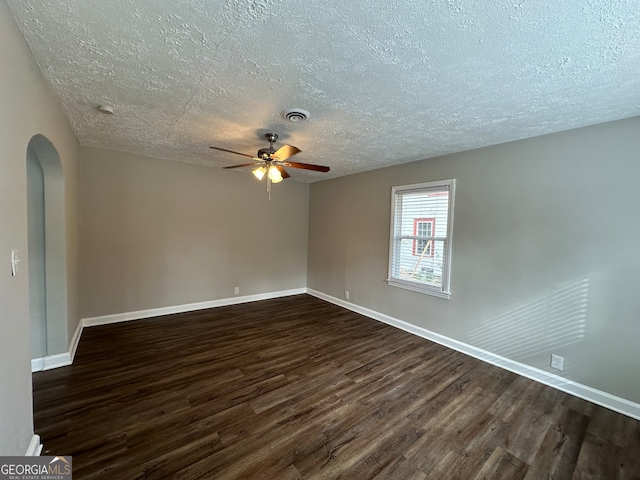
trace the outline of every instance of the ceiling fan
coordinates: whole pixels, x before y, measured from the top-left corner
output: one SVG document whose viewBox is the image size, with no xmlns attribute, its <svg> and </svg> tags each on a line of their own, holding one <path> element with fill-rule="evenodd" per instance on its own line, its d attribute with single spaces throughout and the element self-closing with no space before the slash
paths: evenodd
<svg viewBox="0 0 640 480">
<path fill-rule="evenodd" d="M 271 146 L 259 150 L 256 157 L 250 155 L 218 147 L 211 146 L 210 148 L 251 158 L 254 162 L 230 166 L 222 168 L 229 169 L 244 167 L 256 167 L 252 173 L 260 180 L 266 176 L 267 178 L 267 189 L 270 193 L 270 183 L 280 183 L 284 178 L 291 177 L 283 167 L 294 168 L 323 172 L 328 172 L 330 167 L 290 161 L 288 159 L 301 151 L 297 147 L 289 145 L 284 145 L 276 150 L 272 146 L 279 136 L 274 133 L 267 133 L 265 135 Z"/>
</svg>

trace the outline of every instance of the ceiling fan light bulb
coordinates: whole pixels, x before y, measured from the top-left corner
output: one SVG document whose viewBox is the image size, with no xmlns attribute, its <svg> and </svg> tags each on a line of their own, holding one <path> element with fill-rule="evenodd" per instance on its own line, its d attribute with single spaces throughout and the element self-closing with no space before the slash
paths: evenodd
<svg viewBox="0 0 640 480">
<path fill-rule="evenodd" d="M 258 180 L 262 180 L 266 172 L 266 168 L 264 167 L 259 167 L 252 172 L 257 179 L 258 177 Z"/>
<path fill-rule="evenodd" d="M 270 166 L 268 176 L 272 183 L 277 183 L 282 182 L 283 178 L 279 170 L 274 166 Z"/>
</svg>

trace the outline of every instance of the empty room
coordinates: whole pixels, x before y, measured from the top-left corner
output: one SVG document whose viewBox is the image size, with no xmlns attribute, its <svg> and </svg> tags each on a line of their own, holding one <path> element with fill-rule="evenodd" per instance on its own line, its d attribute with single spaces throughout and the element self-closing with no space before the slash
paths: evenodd
<svg viewBox="0 0 640 480">
<path fill-rule="evenodd" d="M 76 479 L 530 479 L 640 479 L 640 248 L 640 10 L 633 0 L 496 1 L 302 2 L 298 0 L 124 1 L 0 0 L 0 388 L 0 470 L 22 460 L 64 463 Z"/>
</svg>

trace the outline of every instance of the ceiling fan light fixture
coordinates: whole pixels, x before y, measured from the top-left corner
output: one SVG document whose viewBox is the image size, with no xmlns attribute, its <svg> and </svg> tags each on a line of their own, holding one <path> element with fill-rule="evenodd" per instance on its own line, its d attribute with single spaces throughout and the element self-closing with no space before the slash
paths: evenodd
<svg viewBox="0 0 640 480">
<path fill-rule="evenodd" d="M 260 180 L 262 180 L 266 172 L 266 168 L 263 166 L 252 171 L 253 175 Z"/>
<path fill-rule="evenodd" d="M 277 167 L 273 166 L 272 165 L 269 169 L 268 176 L 272 183 L 280 183 L 283 179 L 281 172 L 279 171 Z"/>
</svg>

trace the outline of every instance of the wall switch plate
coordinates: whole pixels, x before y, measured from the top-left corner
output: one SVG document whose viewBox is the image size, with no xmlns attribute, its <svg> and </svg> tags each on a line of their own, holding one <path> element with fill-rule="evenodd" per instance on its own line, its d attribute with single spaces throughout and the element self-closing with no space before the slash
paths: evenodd
<svg viewBox="0 0 640 480">
<path fill-rule="evenodd" d="M 563 366 L 564 358 L 560 356 L 553 354 L 551 356 L 551 365 L 550 363 L 551 368 L 556 369 L 561 371 L 563 370 Z"/>
<path fill-rule="evenodd" d="M 234 294 L 236 295 L 240 293 L 240 289 L 239 287 L 235 287 L 234 290 Z"/>
<path fill-rule="evenodd" d="M 11 255 L 11 274 L 12 276 L 16 276 L 18 272 L 18 264 L 20 261 L 17 250 L 12 250 Z"/>
<path fill-rule="evenodd" d="M 350 295 L 349 291 L 344 290 L 346 291 L 344 293 L 345 299 L 349 300 L 350 299 Z"/>
</svg>

